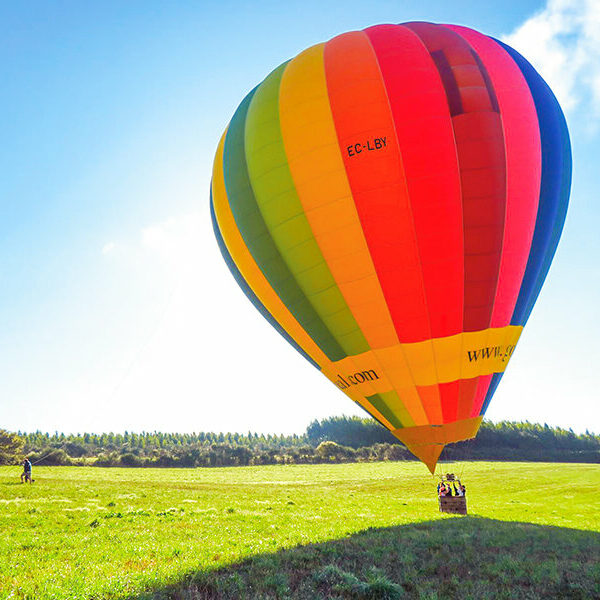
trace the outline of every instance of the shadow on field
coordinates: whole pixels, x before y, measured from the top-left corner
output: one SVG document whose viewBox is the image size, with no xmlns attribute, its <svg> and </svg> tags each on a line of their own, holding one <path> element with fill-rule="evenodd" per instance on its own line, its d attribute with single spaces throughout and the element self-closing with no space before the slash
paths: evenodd
<svg viewBox="0 0 600 600">
<path fill-rule="evenodd" d="M 353 599 L 440 598 L 483 599 L 546 598 L 581 599 L 600 598 L 600 533 L 515 522 L 507 522 L 475 517 L 459 517 L 381 529 L 371 528 L 343 539 L 297 547 L 257 556 L 223 568 L 191 573 L 173 586 L 148 591 L 135 597 L 140 600 L 276 599 Z"/>
</svg>

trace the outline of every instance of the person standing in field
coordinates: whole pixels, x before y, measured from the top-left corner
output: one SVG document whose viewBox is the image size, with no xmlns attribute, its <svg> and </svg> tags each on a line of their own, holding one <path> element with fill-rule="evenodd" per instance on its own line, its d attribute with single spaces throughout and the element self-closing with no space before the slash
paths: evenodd
<svg viewBox="0 0 600 600">
<path fill-rule="evenodd" d="M 21 483 L 27 482 L 32 483 L 32 475 L 31 477 L 32 469 L 32 465 L 28 458 L 25 458 L 23 462 L 23 472 L 21 475 Z"/>
</svg>

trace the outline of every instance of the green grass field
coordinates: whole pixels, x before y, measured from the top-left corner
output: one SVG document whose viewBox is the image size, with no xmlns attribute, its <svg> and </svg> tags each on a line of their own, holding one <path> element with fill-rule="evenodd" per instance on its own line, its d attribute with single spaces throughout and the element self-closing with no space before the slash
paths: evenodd
<svg viewBox="0 0 600 600">
<path fill-rule="evenodd" d="M 203 469 L 115 469 L 60 467 L 34 469 L 34 485 L 20 485 L 18 468 L 0 467 L 0 598 L 63 599 L 175 598 L 180 599 L 223 598 L 374 598 L 600 598 L 600 464 L 465 463 L 451 466 L 467 484 L 470 517 L 452 517 L 438 513 L 434 480 L 423 465 L 412 462 L 306 465 Z"/>
</svg>

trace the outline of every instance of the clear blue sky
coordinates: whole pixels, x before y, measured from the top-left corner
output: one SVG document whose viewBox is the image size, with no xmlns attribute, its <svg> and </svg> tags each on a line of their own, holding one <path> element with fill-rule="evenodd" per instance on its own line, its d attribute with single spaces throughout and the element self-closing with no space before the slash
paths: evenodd
<svg viewBox="0 0 600 600">
<path fill-rule="evenodd" d="M 218 139 L 241 98 L 272 69 L 306 47 L 345 31 L 383 22 L 423 20 L 464 24 L 509 41 L 531 59 L 555 90 L 566 109 L 574 150 L 574 183 L 565 232 L 546 285 L 488 414 L 491 419 L 525 419 L 600 432 L 600 395 L 598 391 L 600 279 L 598 176 L 600 149 L 600 18 L 596 0 L 507 1 L 500 4 L 477 1 L 345 2 L 146 2 L 56 2 L 2 3 L 0 10 L 1 59 L 0 155 L 0 428 L 49 431 L 196 430 L 299 432 L 315 417 L 357 413 L 352 403 L 286 345 L 246 301 L 222 263 L 208 221 L 208 190 L 212 160 Z"/>
</svg>

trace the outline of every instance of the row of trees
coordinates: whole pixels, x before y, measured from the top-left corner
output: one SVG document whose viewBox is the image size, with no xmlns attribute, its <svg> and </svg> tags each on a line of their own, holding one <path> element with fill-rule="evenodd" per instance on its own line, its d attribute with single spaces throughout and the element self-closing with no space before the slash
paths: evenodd
<svg viewBox="0 0 600 600">
<path fill-rule="evenodd" d="M 126 431 L 122 433 L 102 433 L 66 434 L 57 432 L 53 434 L 38 432 L 32 433 L 18 433 L 28 447 L 57 445 L 64 446 L 72 456 L 96 455 L 99 450 L 117 450 L 124 447 L 141 450 L 180 447 L 195 445 L 225 444 L 252 447 L 258 445 L 272 447 L 296 447 L 307 443 L 304 435 L 299 436 L 295 434 L 290 436 L 252 433 L 245 434 L 237 433 L 220 433 L 206 432 L 181 434 L 177 433 L 148 432 L 134 433 Z"/>
<path fill-rule="evenodd" d="M 384 428 L 374 420 L 355 417 L 334 417 L 311 423 L 303 435 L 275 435 L 227 433 L 170 434 L 164 433 L 82 434 L 12 433 L 0 431 L 0 464 L 13 464 L 26 454 L 35 465 L 80 465 L 142 467 L 157 466 L 198 467 L 306 463 L 392 460 L 415 459 L 408 450 Z M 529 423 L 502 422 L 498 423 L 484 422 L 477 438 L 446 447 L 441 459 L 458 460 L 510 460 L 600 462 L 600 437 L 589 432 L 579 435 L 570 430 Z"/>
<path fill-rule="evenodd" d="M 463 452 L 495 448 L 505 448 L 525 451 L 535 449 L 560 450 L 579 452 L 591 451 L 600 452 L 600 437 L 588 431 L 584 434 L 576 434 L 571 430 L 526 422 L 514 422 L 504 421 L 496 423 L 484 420 L 476 438 L 453 446 Z M 398 443 L 397 439 L 386 429 L 372 419 L 365 419 L 357 417 L 335 417 L 321 421 L 315 421 L 308 426 L 306 436 L 313 444 L 327 439 L 355 448 L 376 443 Z"/>
</svg>

